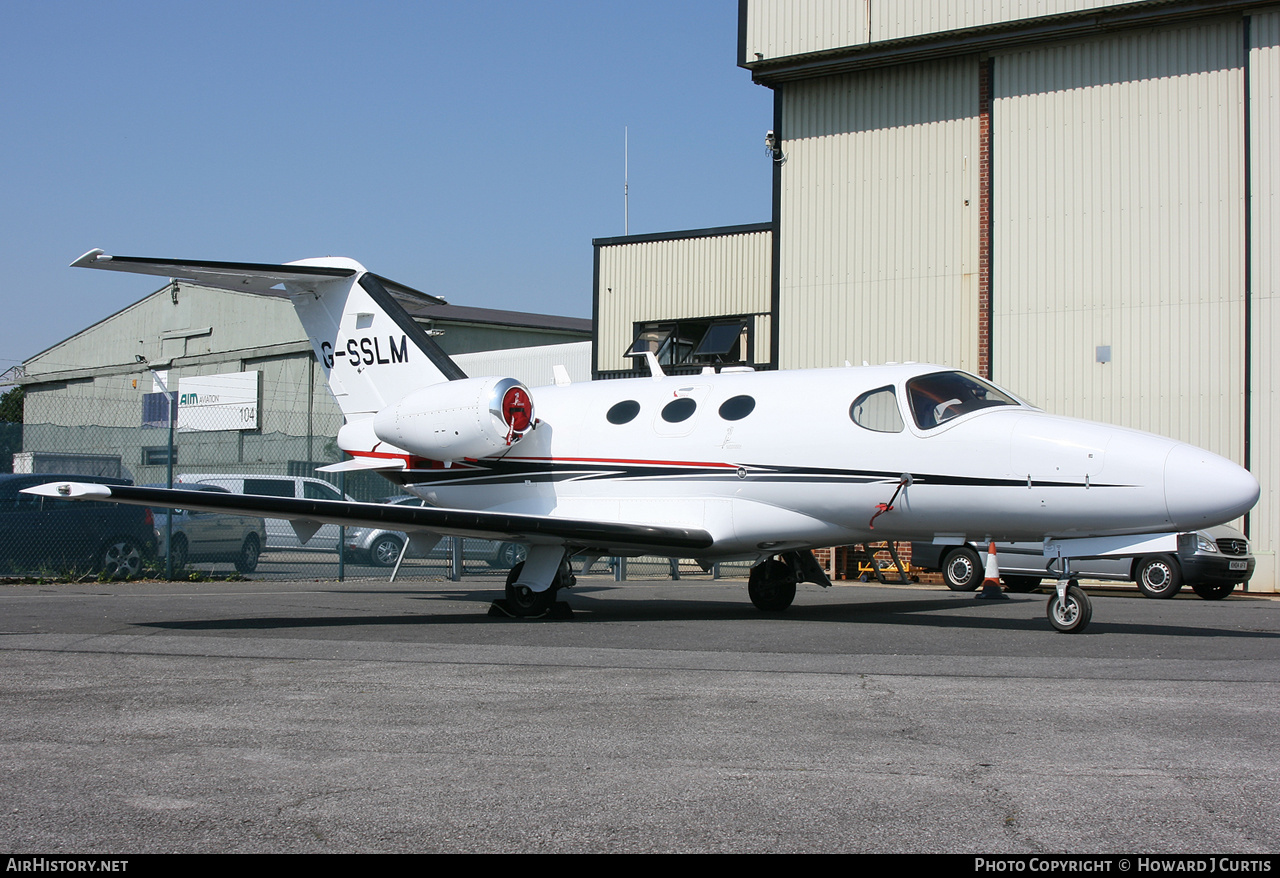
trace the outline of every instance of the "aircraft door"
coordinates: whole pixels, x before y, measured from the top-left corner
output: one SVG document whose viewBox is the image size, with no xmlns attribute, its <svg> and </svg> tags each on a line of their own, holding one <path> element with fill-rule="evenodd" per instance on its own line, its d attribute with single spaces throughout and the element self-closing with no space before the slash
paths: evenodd
<svg viewBox="0 0 1280 878">
<path fill-rule="evenodd" d="M 663 400 L 653 422 L 655 434 L 662 437 L 681 437 L 691 433 L 698 419 L 709 388 L 705 385 L 691 385 L 677 388 L 671 397 Z"/>
</svg>

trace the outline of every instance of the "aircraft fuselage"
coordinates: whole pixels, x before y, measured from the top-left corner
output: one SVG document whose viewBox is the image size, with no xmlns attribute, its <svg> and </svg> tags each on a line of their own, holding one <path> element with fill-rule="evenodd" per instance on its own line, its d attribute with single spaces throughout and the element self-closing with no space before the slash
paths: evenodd
<svg viewBox="0 0 1280 878">
<path fill-rule="evenodd" d="M 782 372 L 728 373 L 602 381 L 532 389 L 536 426 L 501 456 L 443 463 L 410 459 L 410 468 L 392 478 L 439 506 L 615 521 L 648 522 L 705 528 L 716 540 L 706 557 L 750 557 L 789 549 L 884 540 L 1023 539 L 1191 530 L 1235 519 L 1255 503 L 1259 488 L 1252 475 L 1229 460 L 1168 438 L 1108 425 L 1051 415 L 1012 398 L 966 412 L 958 405 L 935 414 L 934 395 L 921 404 L 921 376 L 960 376 L 944 367 L 916 364 Z M 875 390 L 892 389 L 867 402 L 855 421 L 854 402 Z"/>
</svg>

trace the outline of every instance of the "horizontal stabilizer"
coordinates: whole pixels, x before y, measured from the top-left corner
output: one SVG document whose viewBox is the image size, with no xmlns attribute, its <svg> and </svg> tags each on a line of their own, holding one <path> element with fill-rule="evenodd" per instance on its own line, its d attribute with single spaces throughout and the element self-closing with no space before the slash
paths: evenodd
<svg viewBox="0 0 1280 878">
<path fill-rule="evenodd" d="M 72 262 L 70 267 L 83 267 L 150 275 L 188 281 L 213 288 L 261 293 L 288 284 L 297 289 L 313 289 L 315 284 L 342 278 L 350 278 L 365 271 L 357 262 L 339 259 L 308 260 L 285 264 L 269 264 L 130 257 L 109 255 L 100 249 L 94 249 Z M 446 304 L 445 300 L 375 275 L 395 295 L 434 304 Z"/>
<path fill-rule="evenodd" d="M 286 282 L 303 284 L 326 281 L 356 275 L 357 269 L 348 267 L 304 266 L 138 258 L 107 255 L 100 249 L 90 251 L 71 263 L 71 267 L 84 267 L 151 275 L 191 281 L 203 285 L 222 289 L 264 292 Z"/>
<path fill-rule="evenodd" d="M 572 519 L 541 515 L 488 512 L 419 506 L 294 498 L 174 489 L 61 482 L 55 482 L 24 489 L 23 493 L 60 498 L 119 502 L 129 504 L 250 515 L 344 525 L 389 528 L 405 531 L 428 531 L 440 534 L 531 543 L 571 545 L 582 548 L 629 550 L 662 550 L 664 554 L 678 555 L 684 550 L 703 550 L 712 547 L 713 537 L 702 529 L 619 522 Z"/>
</svg>

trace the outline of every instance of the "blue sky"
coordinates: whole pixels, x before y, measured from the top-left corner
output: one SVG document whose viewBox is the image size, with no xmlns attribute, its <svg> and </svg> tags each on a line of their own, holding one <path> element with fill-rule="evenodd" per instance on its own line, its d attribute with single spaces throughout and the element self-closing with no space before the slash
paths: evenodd
<svg viewBox="0 0 1280 878">
<path fill-rule="evenodd" d="M 122 255 L 273 262 L 323 255 L 352 256 L 380 274 L 467 305 L 590 317 L 592 238 L 623 234 L 623 130 L 630 130 L 630 230 L 633 234 L 768 220 L 770 163 L 762 150 L 773 96 L 736 65 L 736 0 L 646 0 L 642 3 L 550 2 L 45 2 L 14 0 L 0 9 L 0 160 L 4 194 L 0 246 L 7 269 L 0 372 L 158 288 L 153 279 L 69 269 L 67 263 L 94 246 Z"/>
</svg>

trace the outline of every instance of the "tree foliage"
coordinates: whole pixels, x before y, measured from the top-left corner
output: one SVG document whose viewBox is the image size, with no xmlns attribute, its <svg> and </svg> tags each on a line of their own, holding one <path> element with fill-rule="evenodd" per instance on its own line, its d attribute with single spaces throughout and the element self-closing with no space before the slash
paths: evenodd
<svg viewBox="0 0 1280 878">
<path fill-rule="evenodd" d="M 24 399 L 24 388 L 20 386 L 15 386 L 0 396 L 0 422 L 23 423 Z"/>
</svg>

